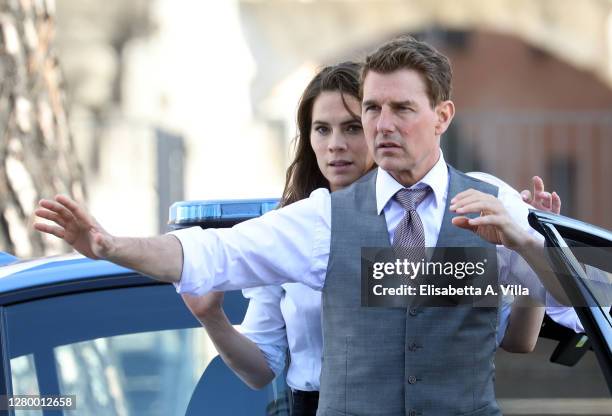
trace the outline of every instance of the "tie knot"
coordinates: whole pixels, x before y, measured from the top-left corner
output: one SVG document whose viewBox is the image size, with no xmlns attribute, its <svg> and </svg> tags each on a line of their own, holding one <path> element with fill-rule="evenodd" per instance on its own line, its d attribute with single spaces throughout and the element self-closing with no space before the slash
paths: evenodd
<svg viewBox="0 0 612 416">
<path fill-rule="evenodd" d="M 398 191 L 395 195 L 395 199 L 399 202 L 406 211 L 410 211 L 415 210 L 418 205 L 423 201 L 430 191 L 432 189 L 429 187 L 423 187 L 425 188 L 409 189 L 402 189 Z"/>
</svg>

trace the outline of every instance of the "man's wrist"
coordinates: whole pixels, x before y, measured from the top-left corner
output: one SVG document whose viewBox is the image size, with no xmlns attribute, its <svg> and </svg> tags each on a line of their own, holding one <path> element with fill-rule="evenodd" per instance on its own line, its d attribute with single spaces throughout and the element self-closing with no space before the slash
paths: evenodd
<svg viewBox="0 0 612 416">
<path fill-rule="evenodd" d="M 524 242 L 522 244 L 515 248 L 515 251 L 524 258 L 526 259 L 530 256 L 540 253 L 543 247 L 543 242 L 526 232 L 526 236 Z"/>
</svg>

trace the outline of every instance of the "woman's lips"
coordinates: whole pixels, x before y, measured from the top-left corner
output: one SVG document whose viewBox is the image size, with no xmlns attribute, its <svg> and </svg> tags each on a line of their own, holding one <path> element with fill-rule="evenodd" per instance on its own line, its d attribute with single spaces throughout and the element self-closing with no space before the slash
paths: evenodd
<svg viewBox="0 0 612 416">
<path fill-rule="evenodd" d="M 341 171 L 348 170 L 353 164 L 352 162 L 345 160 L 335 160 L 328 163 L 331 168 L 336 171 Z"/>
</svg>

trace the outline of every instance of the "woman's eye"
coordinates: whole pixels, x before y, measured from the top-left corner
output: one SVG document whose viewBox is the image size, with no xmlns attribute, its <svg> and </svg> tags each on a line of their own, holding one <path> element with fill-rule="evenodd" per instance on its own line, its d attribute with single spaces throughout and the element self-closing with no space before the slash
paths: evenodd
<svg viewBox="0 0 612 416">
<path fill-rule="evenodd" d="M 314 130 L 318 133 L 318 134 L 323 135 L 327 134 L 329 132 L 329 128 L 325 126 L 315 126 Z"/>
</svg>

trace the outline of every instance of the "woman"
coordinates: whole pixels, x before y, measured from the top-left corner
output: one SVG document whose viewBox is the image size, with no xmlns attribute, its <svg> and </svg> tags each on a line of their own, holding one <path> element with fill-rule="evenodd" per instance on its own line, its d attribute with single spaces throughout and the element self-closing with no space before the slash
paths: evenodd
<svg viewBox="0 0 612 416">
<path fill-rule="evenodd" d="M 317 408 L 322 349 L 321 322 L 321 293 L 299 283 L 290 283 L 277 287 L 269 286 L 250 289 L 243 292 L 250 300 L 241 333 L 234 329 L 222 310 L 223 293 L 214 293 L 199 297 L 183 295 L 186 304 L 205 327 L 223 359 L 245 383 L 254 388 L 262 388 L 284 369 L 287 348 L 291 357 L 286 381 L 293 391 L 292 415 L 314 415 Z M 307 86 L 299 103 L 297 117 L 298 131 L 295 159 L 287 170 L 285 187 L 280 205 L 284 206 L 307 197 L 314 190 L 322 187 L 334 191 L 351 184 L 374 166 L 368 151 L 360 120 L 361 108 L 359 96 L 359 64 L 346 62 L 322 69 Z M 510 307 L 506 304 L 501 315 L 500 329 L 508 327 L 509 341 L 502 342 L 502 346 L 513 352 L 522 352 L 530 349 L 536 341 L 544 311 L 540 308 L 524 308 L 520 311 L 521 319 L 508 319 Z M 533 197 L 541 196 L 538 188 Z M 482 180 L 490 180 L 489 176 L 483 176 Z M 496 185 L 507 186 L 502 181 Z"/>
</svg>

